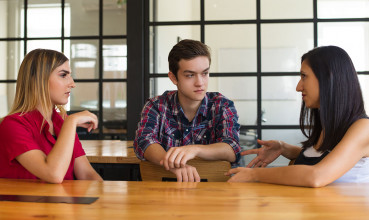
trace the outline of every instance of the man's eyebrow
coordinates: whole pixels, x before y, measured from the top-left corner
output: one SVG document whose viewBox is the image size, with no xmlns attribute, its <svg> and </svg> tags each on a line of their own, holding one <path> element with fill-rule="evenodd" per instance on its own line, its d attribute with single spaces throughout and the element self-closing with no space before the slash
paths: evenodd
<svg viewBox="0 0 369 220">
<path fill-rule="evenodd" d="M 191 73 L 195 74 L 197 72 L 190 70 L 185 70 L 182 72 L 187 73 Z"/>
<path fill-rule="evenodd" d="M 210 67 L 207 68 L 201 72 L 205 72 L 209 71 Z"/>
<path fill-rule="evenodd" d="M 193 74 L 197 73 L 197 72 L 190 70 L 185 70 L 182 72 L 187 73 L 193 73 Z M 202 72 L 206 72 L 211 68 L 209 67 L 207 68 L 202 71 Z"/>
</svg>

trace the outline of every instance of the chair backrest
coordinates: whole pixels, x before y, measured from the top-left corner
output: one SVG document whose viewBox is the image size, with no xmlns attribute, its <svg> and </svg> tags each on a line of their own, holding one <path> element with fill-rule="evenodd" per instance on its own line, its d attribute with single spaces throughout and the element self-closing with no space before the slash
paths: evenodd
<svg viewBox="0 0 369 220">
<path fill-rule="evenodd" d="M 207 161 L 200 159 L 196 158 L 187 162 L 187 164 L 195 167 L 200 176 L 201 181 L 214 182 L 223 182 L 228 181 L 229 177 L 223 174 L 228 171 L 231 167 L 230 162 L 226 161 Z M 147 161 L 140 161 L 140 170 L 142 181 L 177 181 L 176 177 L 172 172 L 165 170 L 164 166 L 157 165 L 151 162 Z"/>
</svg>

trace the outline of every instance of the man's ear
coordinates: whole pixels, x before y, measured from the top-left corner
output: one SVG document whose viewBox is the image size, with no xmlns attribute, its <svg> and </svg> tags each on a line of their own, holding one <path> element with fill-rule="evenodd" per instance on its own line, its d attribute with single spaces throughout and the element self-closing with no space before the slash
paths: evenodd
<svg viewBox="0 0 369 220">
<path fill-rule="evenodd" d="M 170 71 L 168 74 L 168 76 L 174 85 L 177 85 L 178 83 L 176 76 Z"/>
</svg>

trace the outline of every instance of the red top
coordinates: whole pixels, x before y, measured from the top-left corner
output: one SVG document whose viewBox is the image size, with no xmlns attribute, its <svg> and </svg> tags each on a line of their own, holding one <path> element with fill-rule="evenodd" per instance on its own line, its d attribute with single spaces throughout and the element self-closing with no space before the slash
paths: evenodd
<svg viewBox="0 0 369 220">
<path fill-rule="evenodd" d="M 39 179 L 22 166 L 15 158 L 24 153 L 31 150 L 42 150 L 47 156 L 52 149 L 56 141 L 49 131 L 49 124 L 45 121 L 42 130 L 41 127 L 44 119 L 39 111 L 35 110 L 36 111 L 29 112 L 21 116 L 20 113 L 13 114 L 4 118 L 0 125 L 0 178 L 32 179 Z M 64 180 L 74 180 L 74 173 L 73 171 L 75 158 L 85 155 L 84 151 L 76 133 L 74 148 L 71 162 L 64 178 Z M 63 122 L 62 117 L 54 110 L 52 116 L 52 120 L 55 134 L 58 138 Z"/>
</svg>

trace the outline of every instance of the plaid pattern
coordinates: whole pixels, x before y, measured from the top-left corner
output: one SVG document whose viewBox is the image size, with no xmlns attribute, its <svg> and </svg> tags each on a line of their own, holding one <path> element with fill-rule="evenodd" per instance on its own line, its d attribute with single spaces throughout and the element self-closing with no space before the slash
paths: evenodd
<svg viewBox="0 0 369 220">
<path fill-rule="evenodd" d="M 229 100 L 219 93 L 212 92 L 208 92 L 202 101 L 197 113 L 192 122 L 188 121 L 179 103 L 177 95 L 177 91 L 167 91 L 162 95 L 148 100 L 143 109 L 141 115 L 141 120 L 138 125 L 134 142 L 134 149 L 136 154 L 139 159 L 144 160 L 144 153 L 148 146 L 155 143 L 159 144 L 167 151 L 172 147 L 177 147 L 187 145 L 198 144 L 205 145 L 222 142 L 229 144 L 234 150 L 236 157 L 236 164 L 240 158 L 239 132 L 240 126 L 238 123 L 238 116 L 235 108 L 233 102 Z"/>
</svg>

